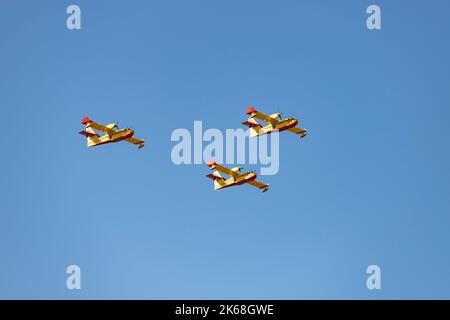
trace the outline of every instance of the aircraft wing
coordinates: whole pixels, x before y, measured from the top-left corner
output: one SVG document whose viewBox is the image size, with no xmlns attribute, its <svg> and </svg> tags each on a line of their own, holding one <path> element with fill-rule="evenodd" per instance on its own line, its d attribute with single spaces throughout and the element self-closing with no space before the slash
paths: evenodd
<svg viewBox="0 0 450 320">
<path fill-rule="evenodd" d="M 144 146 L 144 140 L 137 139 L 133 137 L 129 138 L 124 140 L 130 143 L 134 144 L 138 146 L 138 148 L 140 148 Z"/>
<path fill-rule="evenodd" d="M 280 122 L 280 121 L 267 115 L 260 112 L 251 107 L 249 107 L 246 112 L 250 117 L 251 118 L 256 118 L 272 125 L 275 125 Z"/>
<path fill-rule="evenodd" d="M 307 131 L 306 129 L 295 127 L 288 129 L 288 131 L 293 132 L 295 134 L 297 134 L 301 136 L 299 137 L 304 137 L 306 135 Z"/>
<path fill-rule="evenodd" d="M 235 178 L 237 178 L 242 175 L 225 167 L 220 165 L 213 161 L 209 161 L 208 164 L 208 165 L 212 170 L 216 170 L 229 176 Z"/>
<path fill-rule="evenodd" d="M 260 189 L 264 192 L 268 190 L 269 189 L 269 185 L 256 180 L 252 180 L 254 181 L 247 182 L 251 185 L 256 187 Z"/>
<path fill-rule="evenodd" d="M 96 130 L 100 131 L 109 135 L 110 136 L 114 135 L 116 132 L 116 131 L 112 129 L 95 122 L 92 122 L 88 124 L 87 123 L 86 128 L 91 127 Z"/>
</svg>

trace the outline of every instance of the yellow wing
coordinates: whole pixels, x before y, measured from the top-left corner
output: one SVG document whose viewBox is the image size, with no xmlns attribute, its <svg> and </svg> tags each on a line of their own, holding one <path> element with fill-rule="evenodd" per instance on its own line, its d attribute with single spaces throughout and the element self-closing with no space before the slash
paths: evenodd
<svg viewBox="0 0 450 320">
<path fill-rule="evenodd" d="M 256 180 L 252 180 L 254 181 L 247 182 L 251 185 L 256 187 L 260 189 L 264 192 L 268 190 L 269 189 L 269 185 Z"/>
<path fill-rule="evenodd" d="M 133 137 L 129 138 L 124 140 L 130 143 L 134 144 L 138 146 L 138 148 L 140 148 L 144 147 L 144 140 L 137 139 Z"/>
<path fill-rule="evenodd" d="M 300 137 L 301 138 L 302 138 L 307 135 L 306 134 L 308 130 L 307 130 L 303 128 L 294 127 L 287 130 L 289 131 L 299 135 Z"/>
<path fill-rule="evenodd" d="M 116 132 L 116 131 L 112 129 L 95 122 L 92 122 L 88 124 L 87 123 L 86 128 L 87 128 L 91 127 L 96 130 L 100 131 L 109 135 L 110 136 L 114 135 Z"/>
<path fill-rule="evenodd" d="M 209 162 L 208 160 L 208 165 L 211 169 L 212 170 L 216 170 L 225 174 L 229 176 L 235 178 L 237 178 L 242 175 L 238 173 L 220 165 L 215 162 L 211 160 Z"/>
<path fill-rule="evenodd" d="M 260 112 L 251 107 L 249 107 L 246 112 L 250 117 L 251 118 L 256 118 L 272 125 L 275 125 L 280 122 L 280 121 L 267 115 Z"/>
</svg>

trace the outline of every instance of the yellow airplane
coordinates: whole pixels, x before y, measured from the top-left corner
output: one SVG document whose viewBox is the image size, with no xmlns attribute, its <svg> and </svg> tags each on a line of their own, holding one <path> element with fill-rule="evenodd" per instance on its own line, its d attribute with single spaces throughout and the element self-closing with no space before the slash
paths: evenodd
<svg viewBox="0 0 450 320">
<path fill-rule="evenodd" d="M 247 183 L 260 189 L 265 192 L 269 189 L 269 185 L 256 180 L 256 173 L 252 172 L 241 173 L 241 167 L 236 167 L 229 169 L 220 165 L 215 162 L 211 160 L 207 164 L 211 170 L 215 170 L 214 173 L 205 176 L 213 180 L 214 180 L 214 189 L 217 190 L 233 186 L 240 185 Z M 230 177 L 226 179 L 219 173 L 222 173 Z"/>
<path fill-rule="evenodd" d="M 307 129 L 301 128 L 296 127 L 298 120 L 294 118 L 281 119 L 281 114 L 277 113 L 269 115 L 264 114 L 255 110 L 253 107 L 249 107 L 246 112 L 249 116 L 249 120 L 242 123 L 250 128 L 250 136 L 254 137 L 265 134 L 269 134 L 277 130 L 279 132 L 287 130 L 296 134 L 301 138 L 305 137 L 307 133 Z M 253 118 L 256 118 L 269 124 L 264 127 Z"/>
<path fill-rule="evenodd" d="M 112 123 L 105 126 L 93 121 L 88 117 L 82 118 L 82 123 L 85 127 L 85 130 L 78 132 L 82 135 L 86 136 L 87 140 L 87 146 L 90 147 L 101 145 L 109 143 L 113 143 L 121 141 L 125 141 L 134 144 L 139 148 L 142 148 L 144 145 L 144 140 L 137 139 L 133 137 L 134 131 L 128 128 L 119 130 L 116 123 Z M 99 136 L 94 130 L 94 129 L 106 134 Z"/>
</svg>

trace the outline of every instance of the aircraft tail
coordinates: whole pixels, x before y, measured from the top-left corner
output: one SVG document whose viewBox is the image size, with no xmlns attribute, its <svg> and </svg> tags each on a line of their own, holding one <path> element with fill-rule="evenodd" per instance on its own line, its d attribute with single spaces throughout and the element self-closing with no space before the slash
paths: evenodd
<svg viewBox="0 0 450 320">
<path fill-rule="evenodd" d="M 224 187 L 225 184 L 226 186 L 223 176 L 218 171 L 214 171 L 214 173 L 206 175 L 206 177 L 210 178 L 210 179 L 214 180 L 214 189 L 216 190 Z"/>
<path fill-rule="evenodd" d="M 215 181 L 220 179 L 224 179 L 223 178 L 219 172 L 218 171 L 214 171 L 211 175 L 211 173 L 205 176 Z"/>
<path fill-rule="evenodd" d="M 250 128 L 250 136 L 253 137 L 258 136 L 261 132 L 261 126 L 257 121 L 252 118 L 249 118 L 248 120 L 242 123 L 244 125 Z"/>
<path fill-rule="evenodd" d="M 94 135 L 96 136 L 88 137 L 87 140 L 87 147 L 91 147 L 96 145 L 100 143 L 101 142 L 98 135 Z"/>
<path fill-rule="evenodd" d="M 88 128 L 84 131 L 83 131 L 78 132 L 82 135 L 86 136 L 87 140 L 87 147 L 91 147 L 99 143 L 100 142 L 99 135 L 94 132 L 92 128 Z"/>
<path fill-rule="evenodd" d="M 87 146 L 90 147 L 95 145 L 99 143 L 100 142 L 99 135 L 88 125 L 93 122 L 87 117 L 86 117 L 82 119 L 82 124 L 86 125 L 85 126 L 85 130 L 84 131 L 80 131 L 79 133 L 87 138 Z"/>
</svg>

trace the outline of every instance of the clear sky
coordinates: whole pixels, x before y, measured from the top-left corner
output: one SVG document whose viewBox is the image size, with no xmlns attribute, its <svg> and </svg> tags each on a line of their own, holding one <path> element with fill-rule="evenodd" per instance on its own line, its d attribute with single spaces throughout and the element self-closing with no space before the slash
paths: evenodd
<svg viewBox="0 0 450 320">
<path fill-rule="evenodd" d="M 395 1 L 260 1 L 102 1 L 0 1 L 0 107 L 2 116 L 0 206 L 0 298 L 55 298 L 196 299 L 245 298 L 284 299 L 327 298 L 375 299 L 384 298 L 450 298 L 450 196 L 449 146 L 450 90 L 450 4 L 447 0 Z M 277 175 L 260 178 L 272 186 L 266 194 L 248 185 L 214 192 L 206 165 L 174 165 L 170 159 L 172 130 L 180 127 L 192 130 L 194 120 L 202 120 L 205 128 L 240 128 L 248 105 L 269 113 L 279 111 L 297 116 L 310 133 L 303 141 L 288 133 L 280 135 L 280 170 Z M 126 142 L 87 149 L 80 121 L 85 115 L 104 124 L 119 119 L 121 127 L 130 125 L 147 144 L 140 151 Z M 366 28 L 366 7 L 374 2 L 382 8 L 382 30 L 371 31 Z M 82 290 L 66 290 L 66 268 L 73 263 L 82 267 Z M 366 268 L 374 263 L 382 269 L 382 290 L 366 289 Z M 82 30 L 66 29 L 66 7 L 71 4 L 81 6 Z"/>
</svg>

